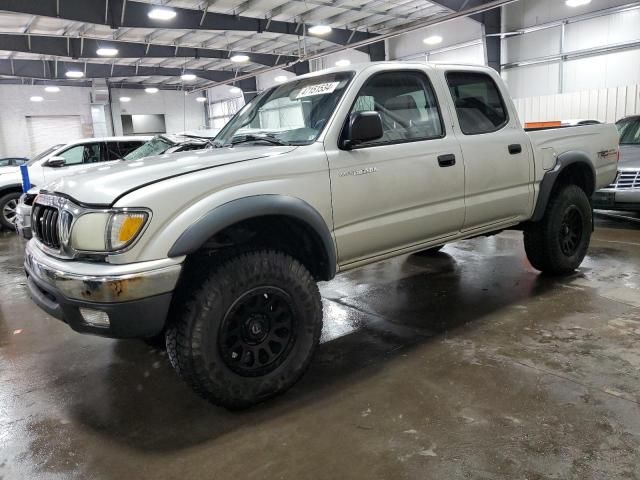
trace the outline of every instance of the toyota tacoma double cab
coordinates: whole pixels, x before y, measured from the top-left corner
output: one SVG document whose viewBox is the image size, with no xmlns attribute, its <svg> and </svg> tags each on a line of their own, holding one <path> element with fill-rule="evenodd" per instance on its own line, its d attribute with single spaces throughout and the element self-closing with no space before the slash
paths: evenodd
<svg viewBox="0 0 640 480">
<path fill-rule="evenodd" d="M 498 73 L 486 67 L 387 62 L 337 68 L 305 75 L 262 92 L 243 107 L 216 137 L 215 149 L 187 152 L 171 159 L 154 158 L 103 167 L 101 171 L 61 178 L 43 187 L 33 203 L 32 217 L 33 237 L 26 246 L 25 265 L 29 294 L 41 308 L 79 332 L 118 338 L 164 336 L 169 358 L 176 371 L 196 392 L 213 403 L 231 408 L 247 407 L 287 390 L 305 373 L 319 342 L 324 317 L 317 282 L 331 280 L 337 273 L 399 255 L 437 249 L 450 242 L 511 229 L 523 229 L 526 252 L 533 267 L 549 274 L 567 274 L 577 268 L 585 257 L 593 229 L 591 195 L 612 182 L 617 172 L 618 136 L 615 125 L 593 125 L 525 131 Z"/>
</svg>

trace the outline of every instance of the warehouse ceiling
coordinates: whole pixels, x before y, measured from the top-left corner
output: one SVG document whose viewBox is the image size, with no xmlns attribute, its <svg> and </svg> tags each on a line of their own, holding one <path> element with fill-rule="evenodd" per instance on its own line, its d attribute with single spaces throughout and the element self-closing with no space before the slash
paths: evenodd
<svg viewBox="0 0 640 480">
<path fill-rule="evenodd" d="M 287 65 L 305 54 L 319 51 L 337 45 L 344 45 L 372 37 L 409 22 L 434 18 L 482 1 L 456 0 L 427 1 L 422 0 L 192 0 L 0 0 L 0 73 L 1 77 L 39 79 L 65 78 L 67 70 L 81 70 L 86 78 L 108 78 L 111 83 L 195 87 L 212 80 L 226 80 L 236 75 L 255 71 L 266 66 Z M 176 12 L 174 19 L 162 20 L 149 18 L 149 11 L 159 6 Z M 320 24 L 332 26 L 332 30 L 325 34 L 312 34 L 309 27 Z M 109 57 L 96 53 L 99 48 L 117 49 L 115 56 Z M 186 85 L 180 75 L 185 72 L 194 74 L 198 77 Z M 299 64 L 288 68 L 296 73 L 303 73 L 309 66 Z M 230 59 L 239 54 L 246 55 L 248 60 L 236 63 Z"/>
</svg>

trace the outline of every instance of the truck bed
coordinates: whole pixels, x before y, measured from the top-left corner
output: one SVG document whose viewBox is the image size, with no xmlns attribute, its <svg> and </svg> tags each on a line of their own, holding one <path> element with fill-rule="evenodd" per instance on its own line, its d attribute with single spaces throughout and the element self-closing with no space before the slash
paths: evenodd
<svg viewBox="0 0 640 480">
<path fill-rule="evenodd" d="M 595 125 L 567 126 L 536 129 L 527 129 L 526 131 L 531 141 L 535 154 L 541 158 L 536 158 L 536 180 L 540 181 L 545 172 L 553 168 L 556 162 L 556 157 L 564 153 L 572 151 L 585 152 L 589 158 L 593 159 L 597 180 L 596 189 L 602 188 L 608 185 L 614 180 L 617 170 L 617 151 L 620 137 L 614 124 L 596 124 Z"/>
</svg>

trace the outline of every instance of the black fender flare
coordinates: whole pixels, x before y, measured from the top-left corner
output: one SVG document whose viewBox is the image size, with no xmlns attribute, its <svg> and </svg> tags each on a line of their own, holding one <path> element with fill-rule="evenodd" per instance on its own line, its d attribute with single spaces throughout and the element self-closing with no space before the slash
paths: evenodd
<svg viewBox="0 0 640 480">
<path fill-rule="evenodd" d="M 304 201 L 298 198 L 276 194 L 264 194 L 236 199 L 214 208 L 201 217 L 181 234 L 168 252 L 168 257 L 176 257 L 191 254 L 198 250 L 211 236 L 236 223 L 253 218 L 272 215 L 288 216 L 306 223 L 317 235 L 324 248 L 328 265 L 327 279 L 332 279 L 336 275 L 337 256 L 335 244 L 330 230 L 323 218 L 317 210 Z"/>
<path fill-rule="evenodd" d="M 591 170 L 594 181 L 594 191 L 595 187 L 596 172 L 592 161 L 587 153 L 583 151 L 568 151 L 558 156 L 554 167 L 545 173 L 539 187 L 539 191 L 537 201 L 531 221 L 535 222 L 540 221 L 543 217 L 555 185 L 561 173 L 569 166 L 578 163 L 583 164 Z"/>
</svg>

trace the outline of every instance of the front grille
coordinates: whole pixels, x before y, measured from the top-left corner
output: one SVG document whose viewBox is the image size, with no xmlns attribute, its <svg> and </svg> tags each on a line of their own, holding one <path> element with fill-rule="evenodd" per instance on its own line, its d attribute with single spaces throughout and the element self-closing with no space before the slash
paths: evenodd
<svg viewBox="0 0 640 480">
<path fill-rule="evenodd" d="M 60 238 L 58 228 L 58 222 L 59 212 L 58 208 L 39 204 L 35 204 L 32 213 L 32 230 L 34 235 L 40 242 L 49 247 L 55 249 L 60 249 Z"/>
<path fill-rule="evenodd" d="M 610 188 L 623 189 L 627 189 L 640 188 L 640 169 L 636 170 L 629 170 L 619 171 L 615 181 L 610 186 Z"/>
</svg>

